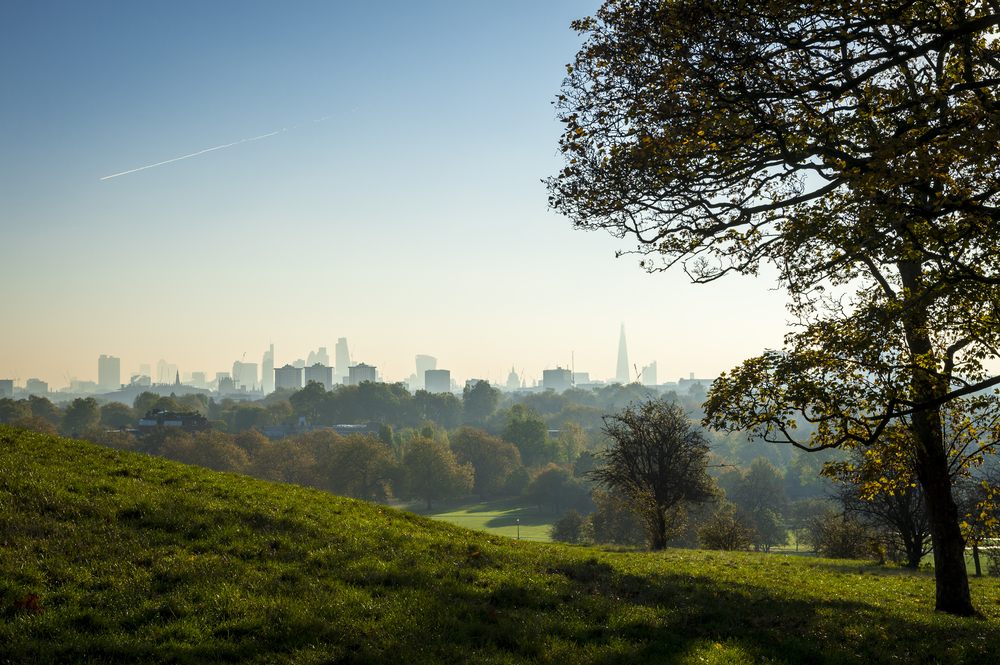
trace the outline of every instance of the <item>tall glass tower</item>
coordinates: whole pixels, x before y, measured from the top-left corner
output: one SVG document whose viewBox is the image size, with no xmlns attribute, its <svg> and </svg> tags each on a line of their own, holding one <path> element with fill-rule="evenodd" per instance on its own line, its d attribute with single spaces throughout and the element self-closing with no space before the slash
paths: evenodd
<svg viewBox="0 0 1000 665">
<path fill-rule="evenodd" d="M 624 385 L 630 383 L 630 377 L 627 353 L 626 340 L 623 322 L 621 325 L 616 374 L 616 381 Z"/>
</svg>

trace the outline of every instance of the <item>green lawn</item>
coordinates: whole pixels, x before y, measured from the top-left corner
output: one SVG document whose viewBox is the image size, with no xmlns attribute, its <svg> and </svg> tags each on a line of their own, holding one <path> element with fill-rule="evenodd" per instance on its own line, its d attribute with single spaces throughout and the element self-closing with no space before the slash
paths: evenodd
<svg viewBox="0 0 1000 665">
<path fill-rule="evenodd" d="M 654 554 L 617 552 L 512 539 L 400 511 L 297 488 L 0 427 L 0 663 L 622 663 L 1000 663 L 1000 585 L 993 577 L 972 580 L 973 597 L 984 617 L 963 620 L 933 612 L 933 575 L 859 562 L 676 549 Z"/>
<path fill-rule="evenodd" d="M 415 513 L 454 524 L 469 530 L 479 530 L 516 539 L 549 541 L 549 527 L 559 518 L 560 514 L 552 511 L 547 507 L 542 511 L 536 506 L 525 506 L 513 499 L 469 503 L 456 501 L 448 502 L 436 502 L 430 511 L 426 510 L 426 502 L 403 504 L 399 507 Z"/>
</svg>

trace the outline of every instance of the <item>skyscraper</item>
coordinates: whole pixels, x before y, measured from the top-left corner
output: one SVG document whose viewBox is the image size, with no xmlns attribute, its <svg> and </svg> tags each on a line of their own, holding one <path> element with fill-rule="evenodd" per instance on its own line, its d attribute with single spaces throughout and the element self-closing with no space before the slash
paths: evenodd
<svg viewBox="0 0 1000 665">
<path fill-rule="evenodd" d="M 269 350 L 264 352 L 261 365 L 262 371 L 261 383 L 264 395 L 274 392 L 275 385 L 274 372 L 274 346 L 272 343 Z"/>
<path fill-rule="evenodd" d="M 437 370 L 437 359 L 427 355 L 416 355 L 415 360 L 416 367 L 417 385 L 414 389 L 419 389 L 424 388 L 430 390 L 426 386 L 425 372 L 429 370 Z M 441 391 L 431 391 L 434 392 L 446 392 L 447 390 Z"/>
<path fill-rule="evenodd" d="M 317 352 L 310 351 L 306 363 L 306 367 L 310 367 L 317 363 L 325 366 L 329 366 L 329 357 L 326 351 L 326 347 L 320 347 Z"/>
<path fill-rule="evenodd" d="M 350 359 L 350 354 L 346 338 L 339 338 L 335 350 L 335 360 L 336 358 L 335 373 L 338 378 L 342 378 L 349 375 Z"/>
<path fill-rule="evenodd" d="M 102 355 L 98 359 L 98 388 L 103 391 L 110 391 L 117 390 L 121 387 L 120 358 Z"/>
<path fill-rule="evenodd" d="M 622 322 L 621 326 L 619 347 L 615 380 L 619 383 L 624 384 L 630 383 L 630 377 L 624 326 Z"/>
<path fill-rule="evenodd" d="M 657 364 L 655 360 L 643 368 L 642 375 L 642 384 L 648 386 L 653 386 L 657 385 Z"/>
</svg>

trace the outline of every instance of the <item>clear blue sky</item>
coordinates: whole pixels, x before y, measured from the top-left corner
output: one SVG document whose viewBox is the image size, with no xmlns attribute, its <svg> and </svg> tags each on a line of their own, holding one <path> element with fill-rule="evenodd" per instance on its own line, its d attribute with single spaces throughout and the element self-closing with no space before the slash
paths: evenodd
<svg viewBox="0 0 1000 665">
<path fill-rule="evenodd" d="M 0 118 L 0 266 L 0 376 L 40 377 L 56 389 L 66 385 L 65 374 L 96 380 L 98 354 L 121 356 L 123 381 L 142 364 L 165 359 L 186 371 L 227 371 L 243 354 L 254 363 L 273 340 L 279 366 L 347 336 L 357 360 L 377 365 L 390 381 L 412 374 L 414 354 L 431 354 L 459 380 L 515 370 L 540 379 L 544 367 L 566 366 L 575 351 L 576 368 L 602 380 L 614 375 L 620 321 L 626 325 L 631 363 L 658 361 L 660 382 L 688 375 L 712 376 L 769 347 L 780 347 L 785 327 L 784 299 L 766 278 L 725 280 L 710 286 L 690 286 L 681 273 L 646 275 L 632 258 L 614 259 L 622 244 L 608 236 L 577 232 L 547 208 L 543 179 L 560 168 L 552 100 L 581 41 L 568 24 L 598 8 L 598 2 L 462 2 L 307 3 L 5 3 L 0 10 Z M 237 144 L 109 179 L 101 178 L 232 143 Z"/>
</svg>

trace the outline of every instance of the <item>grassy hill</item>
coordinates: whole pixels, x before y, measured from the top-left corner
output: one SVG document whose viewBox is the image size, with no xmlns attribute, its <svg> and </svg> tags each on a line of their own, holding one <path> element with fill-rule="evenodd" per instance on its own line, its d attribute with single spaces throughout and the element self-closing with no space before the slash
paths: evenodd
<svg viewBox="0 0 1000 665">
<path fill-rule="evenodd" d="M 0 426 L 0 662 L 322 663 L 401 662 L 799 663 L 1000 662 L 1000 590 L 994 579 L 974 580 L 974 596 L 986 617 L 963 621 L 932 612 L 933 579 L 929 573 L 804 558 L 678 550 L 657 554 L 612 552 L 512 540 L 298 487 L 278 485 Z"/>
</svg>

